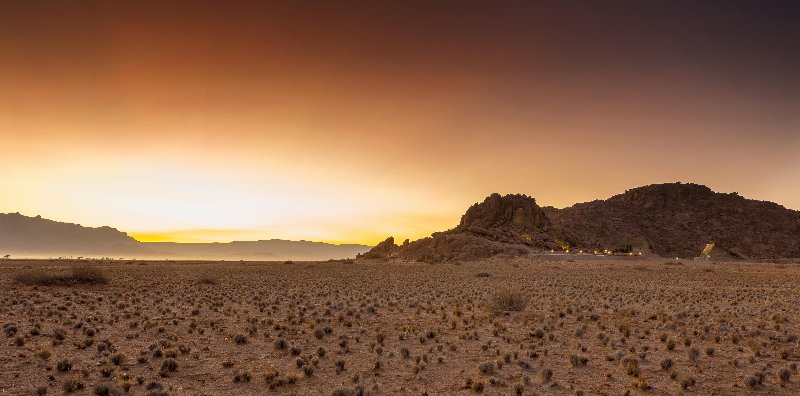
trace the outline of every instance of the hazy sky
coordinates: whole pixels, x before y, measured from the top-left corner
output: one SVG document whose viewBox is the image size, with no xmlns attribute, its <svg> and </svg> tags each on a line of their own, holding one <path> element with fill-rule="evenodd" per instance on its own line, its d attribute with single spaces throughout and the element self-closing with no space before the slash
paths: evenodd
<svg viewBox="0 0 800 396">
<path fill-rule="evenodd" d="M 63 1 L 3 0 L 0 7 L 0 210 L 95 226 L 112 225 L 145 240 L 218 240 L 279 238 L 374 243 L 389 235 L 413 239 L 454 226 L 466 207 L 493 192 L 530 194 L 542 205 L 564 206 L 610 196 L 639 185 L 674 181 L 695 182 L 800 209 L 800 4 L 793 1 L 393 1 L 255 1 Z"/>
</svg>

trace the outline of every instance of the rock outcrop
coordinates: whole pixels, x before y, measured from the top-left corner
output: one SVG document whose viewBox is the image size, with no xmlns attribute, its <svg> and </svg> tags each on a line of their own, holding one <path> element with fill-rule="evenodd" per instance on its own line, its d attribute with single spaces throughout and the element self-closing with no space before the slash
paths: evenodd
<svg viewBox="0 0 800 396">
<path fill-rule="evenodd" d="M 467 261 L 481 259 L 499 254 L 518 255 L 526 255 L 530 252 L 559 246 L 558 238 L 545 214 L 532 197 L 519 194 L 502 196 L 495 193 L 486 198 L 483 202 L 472 205 L 463 216 L 459 224 L 451 230 L 435 233 L 430 237 L 425 238 L 399 246 L 394 243 L 394 238 L 390 237 L 361 257 L 368 258 L 382 258 L 395 257 L 403 259 L 429 262 L 452 261 Z"/>
</svg>

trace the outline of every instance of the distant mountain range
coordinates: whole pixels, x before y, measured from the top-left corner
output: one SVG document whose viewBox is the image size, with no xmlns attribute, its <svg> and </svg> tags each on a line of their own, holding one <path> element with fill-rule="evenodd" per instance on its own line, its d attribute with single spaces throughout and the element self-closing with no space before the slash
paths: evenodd
<svg viewBox="0 0 800 396">
<path fill-rule="evenodd" d="M 468 209 L 457 226 L 447 231 L 435 233 L 430 237 L 397 245 L 391 236 L 363 256 L 369 258 L 395 257 L 428 262 L 474 260 L 500 254 L 522 256 L 550 251 L 559 252 L 638 252 L 663 256 L 688 258 L 698 256 L 706 244 L 711 242 L 742 257 L 753 259 L 800 258 L 800 212 L 770 202 L 747 199 L 735 193 L 717 193 L 705 186 L 695 184 L 667 183 L 634 188 L 608 199 L 577 204 L 567 208 L 539 207 L 533 198 L 522 194 L 505 195 L 493 194 Z"/>
<path fill-rule="evenodd" d="M 84 227 L 78 224 L 64 223 L 36 217 L 30 217 L 15 213 L 0 215 L 0 256 L 43 258 L 52 257 L 99 257 L 152 259 L 259 260 L 282 260 L 315 261 L 350 258 L 369 250 L 370 246 L 354 244 L 337 245 L 319 242 L 278 240 L 238 241 L 227 243 L 185 243 L 139 242 L 125 233 L 110 227 Z"/>
</svg>

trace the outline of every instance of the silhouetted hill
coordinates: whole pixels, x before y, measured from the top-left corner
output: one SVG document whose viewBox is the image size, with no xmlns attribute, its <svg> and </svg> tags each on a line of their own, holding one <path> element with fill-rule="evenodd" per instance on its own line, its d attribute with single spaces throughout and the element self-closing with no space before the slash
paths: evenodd
<svg viewBox="0 0 800 396">
<path fill-rule="evenodd" d="M 694 184 L 671 183 L 650 185 L 632 189 L 608 199 L 577 204 L 564 209 L 543 208 L 553 226 L 563 231 L 575 244 L 585 247 L 611 247 L 620 242 L 646 237 L 652 242 L 655 253 L 669 257 L 693 257 L 698 255 L 706 243 L 712 241 L 754 259 L 765 258 L 800 257 L 800 213 L 771 202 L 746 199 L 735 193 L 716 193 L 706 186 Z"/>
<path fill-rule="evenodd" d="M 268 260 L 303 260 L 310 261 L 351 258 L 370 249 L 370 246 L 351 244 L 336 245 L 318 242 L 277 240 L 241 241 L 226 243 L 148 243 L 136 241 L 125 233 L 109 227 L 86 227 L 76 224 L 58 222 L 37 217 L 28 217 L 15 212 L 14 214 L 0 214 L 0 256 L 7 254 L 17 257 L 119 257 L 149 259 Z"/>
<path fill-rule="evenodd" d="M 65 223 L 44 219 L 39 216 L 35 217 L 28 217 L 15 212 L 10 214 L 0 214 L 0 253 L 18 256 L 81 256 L 104 255 L 114 256 L 121 255 L 136 255 L 143 254 L 146 250 L 140 243 L 125 233 L 109 227 L 84 227 L 78 224 Z"/>
</svg>

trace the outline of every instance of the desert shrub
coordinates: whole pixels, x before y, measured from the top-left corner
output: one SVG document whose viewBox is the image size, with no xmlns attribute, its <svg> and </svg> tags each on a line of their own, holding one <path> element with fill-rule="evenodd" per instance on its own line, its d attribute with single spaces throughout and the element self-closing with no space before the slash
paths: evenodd
<svg viewBox="0 0 800 396">
<path fill-rule="evenodd" d="M 541 372 L 542 380 L 545 382 L 550 382 L 552 378 L 553 374 L 553 371 L 550 369 L 545 369 Z"/>
<path fill-rule="evenodd" d="M 65 339 L 66 335 L 66 330 L 60 327 L 58 327 L 53 329 L 53 337 L 57 340 L 62 341 Z"/>
<path fill-rule="evenodd" d="M 147 396 L 169 396 L 169 393 L 166 392 L 161 384 L 156 382 L 152 382 L 147 385 L 147 389 L 150 391 L 147 394 Z"/>
<path fill-rule="evenodd" d="M 642 390 L 647 390 L 651 389 L 651 386 L 649 385 L 644 377 L 637 377 L 637 378 L 634 382 L 634 386 Z"/>
<path fill-rule="evenodd" d="M 16 325 L 11 323 L 8 323 L 4 324 L 3 329 L 4 332 L 7 337 L 11 337 L 15 335 L 17 333 L 18 329 Z"/>
<path fill-rule="evenodd" d="M 70 393 L 75 392 L 84 388 L 84 384 L 77 379 L 73 378 L 69 378 L 64 381 L 63 385 L 63 389 L 66 393 Z"/>
<path fill-rule="evenodd" d="M 43 396 L 47 394 L 48 392 L 48 387 L 43 385 L 42 386 L 38 386 L 35 391 L 35 394 L 38 396 Z"/>
<path fill-rule="evenodd" d="M 72 363 L 67 359 L 66 359 L 59 361 L 56 365 L 56 369 L 61 372 L 66 372 L 71 370 L 72 368 Z"/>
<path fill-rule="evenodd" d="M 150 382 L 145 386 L 146 390 L 153 391 L 155 391 L 163 389 L 163 385 L 157 382 Z"/>
<path fill-rule="evenodd" d="M 161 370 L 161 374 L 163 375 L 168 374 L 168 373 L 177 371 L 178 366 L 177 362 L 173 359 L 166 359 L 162 364 Z"/>
<path fill-rule="evenodd" d="M 69 274 L 58 274 L 50 273 L 40 268 L 24 270 L 14 277 L 14 281 L 20 284 L 32 286 L 59 286 L 77 284 L 104 284 L 108 282 L 107 278 L 104 275 L 98 268 L 86 265 L 73 266 Z"/>
<path fill-rule="evenodd" d="M 627 359 L 625 363 L 626 374 L 630 376 L 639 376 L 641 372 L 640 369 L 639 365 L 638 360 L 634 359 Z"/>
<path fill-rule="evenodd" d="M 764 378 L 764 374 L 760 372 L 759 372 L 749 376 L 746 380 L 746 384 L 751 387 L 755 387 L 763 384 Z"/>
<path fill-rule="evenodd" d="M 471 387 L 472 390 L 479 393 L 482 392 L 483 392 L 485 385 L 483 381 L 479 380 L 478 380 L 474 382 L 473 383 Z"/>
<path fill-rule="evenodd" d="M 661 361 L 660 366 L 662 370 L 669 370 L 673 365 L 673 361 L 670 359 L 668 358 Z"/>
<path fill-rule="evenodd" d="M 674 349 L 676 345 L 674 341 L 674 340 L 669 339 L 671 340 L 668 340 L 666 347 L 667 350 L 674 350 Z"/>
<path fill-rule="evenodd" d="M 52 353 L 48 350 L 46 349 L 42 349 L 38 351 L 36 355 L 43 360 L 47 360 L 50 358 L 51 354 Z"/>
<path fill-rule="evenodd" d="M 491 374 L 495 371 L 495 366 L 493 362 L 484 362 L 480 364 L 479 364 L 478 368 L 481 373 L 486 374 Z"/>
<path fill-rule="evenodd" d="M 688 352 L 688 357 L 693 361 L 697 360 L 697 359 L 700 355 L 700 351 L 696 348 L 691 348 Z"/>
<path fill-rule="evenodd" d="M 584 366 L 588 363 L 588 358 L 584 356 L 572 355 L 570 357 L 570 363 L 573 367 L 577 367 Z"/>
<path fill-rule="evenodd" d="M 121 365 L 124 361 L 124 355 L 120 353 L 116 353 L 118 354 L 114 354 L 111 358 L 112 363 L 117 366 Z"/>
<path fill-rule="evenodd" d="M 498 312 L 519 311 L 523 311 L 526 307 L 528 303 L 528 298 L 523 293 L 510 290 L 511 289 L 503 289 L 491 296 L 490 305 L 493 311 Z"/>
<path fill-rule="evenodd" d="M 44 286 L 52 284 L 52 275 L 48 273 L 41 269 L 27 269 L 14 276 L 14 282 L 25 285 L 37 285 Z"/>
<path fill-rule="evenodd" d="M 335 364 L 337 374 L 345 370 L 345 361 L 343 360 L 337 360 Z"/>
<path fill-rule="evenodd" d="M 791 370 L 787 369 L 781 369 L 779 373 L 779 377 L 782 383 L 788 383 L 791 377 Z"/>
<path fill-rule="evenodd" d="M 479 272 L 481 273 L 477 273 L 475 276 L 479 278 L 486 277 L 491 277 L 491 274 L 487 272 Z"/>
<path fill-rule="evenodd" d="M 234 382 L 250 382 L 252 378 L 252 375 L 247 371 L 239 371 L 241 372 L 237 372 L 234 376 Z"/>
<path fill-rule="evenodd" d="M 94 389 L 94 394 L 98 396 L 117 396 L 121 394 L 120 389 L 113 385 L 109 383 L 102 383 L 96 385 Z"/>
<path fill-rule="evenodd" d="M 108 282 L 107 278 L 104 275 L 98 268 L 90 266 L 76 266 L 72 268 L 70 280 L 74 283 L 103 284 Z"/>
<path fill-rule="evenodd" d="M 247 337 L 241 334 L 238 334 L 234 336 L 233 339 L 236 344 L 241 345 L 245 344 L 248 342 Z"/>
</svg>

